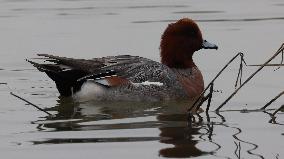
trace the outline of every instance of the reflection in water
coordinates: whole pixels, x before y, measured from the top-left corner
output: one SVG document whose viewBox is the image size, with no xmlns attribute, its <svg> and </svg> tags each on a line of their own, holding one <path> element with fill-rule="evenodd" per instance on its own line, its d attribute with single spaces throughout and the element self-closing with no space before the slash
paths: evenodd
<svg viewBox="0 0 284 159">
<path fill-rule="evenodd" d="M 163 143 L 167 144 L 171 144 L 171 146 L 166 148 L 164 148 L 159 151 L 159 154 L 164 157 L 194 157 L 206 154 L 208 152 L 205 152 L 197 148 L 196 146 L 199 141 L 193 137 L 196 135 L 197 136 L 201 135 L 200 130 L 200 126 L 193 127 L 192 124 L 188 124 L 185 122 L 187 119 L 187 115 L 183 114 L 173 115 L 169 114 L 171 115 L 158 115 L 157 117 L 159 121 L 178 121 L 183 123 L 183 125 L 182 126 L 170 127 L 163 127 L 158 129 L 161 131 L 160 135 L 161 139 L 160 142 Z"/>
<path fill-rule="evenodd" d="M 233 138 L 237 140 L 237 143 L 235 140 L 234 142 L 236 146 L 236 148 L 234 152 L 234 153 L 237 158 L 241 158 L 241 143 L 243 144 L 247 144 L 251 146 L 252 148 L 245 151 L 249 154 L 255 157 L 259 158 L 264 159 L 264 157 L 262 155 L 252 152 L 258 148 L 258 145 L 251 142 L 247 141 L 244 140 L 239 138 L 238 135 L 242 133 L 242 132 L 241 128 L 237 127 L 232 127 L 228 125 L 225 123 L 226 121 L 225 117 L 223 116 L 218 112 L 216 112 L 216 116 L 217 114 L 221 119 L 222 123 L 219 125 L 223 126 L 237 130 L 237 133 L 233 134 Z"/>
<path fill-rule="evenodd" d="M 242 131 L 241 129 L 236 127 L 231 127 L 237 129 L 238 131 L 237 133 L 233 135 L 234 138 L 239 141 L 239 144 L 238 144 L 236 149 L 235 152 L 239 151 L 238 155 L 237 153 L 235 153 L 238 158 L 240 158 L 241 154 L 241 145 L 240 147 L 241 143 L 240 142 L 250 145 L 252 145 L 252 148 L 248 150 L 247 149 L 247 153 L 257 157 L 260 158 L 264 159 L 265 158 L 261 155 L 254 153 L 252 152 L 258 148 L 258 145 L 255 144 L 250 142 L 246 141 L 243 140 L 238 138 L 237 135 L 239 135 Z"/>
<path fill-rule="evenodd" d="M 264 158 L 263 156 L 254 152 L 259 146 L 249 141 L 242 140 L 238 136 L 243 132 L 239 127 L 228 125 L 224 116 L 216 112 L 217 117 L 210 117 L 211 113 L 206 113 L 205 120 L 198 114 L 194 115 L 191 122 L 189 124 L 186 111 L 191 103 L 182 101 L 180 102 L 157 102 L 153 103 L 125 102 L 96 102 L 76 103 L 70 98 L 59 99 L 57 106 L 49 109 L 49 111 L 54 111 L 58 113 L 54 116 L 33 122 L 37 127 L 39 131 L 47 131 L 51 132 L 66 131 L 85 131 L 108 130 L 112 135 L 116 135 L 115 130 L 142 130 L 146 128 L 156 129 L 160 131 L 158 135 L 148 136 L 144 136 L 143 132 L 135 136 L 103 137 L 89 137 L 83 136 L 75 138 L 52 138 L 41 141 L 33 141 L 33 145 L 44 144 L 60 144 L 67 143 L 71 144 L 78 143 L 100 143 L 123 142 L 159 142 L 167 145 L 159 150 L 159 155 L 163 157 L 176 158 L 195 157 L 205 155 L 212 155 L 218 157 L 231 158 L 229 157 L 216 155 L 217 152 L 223 148 L 218 142 L 214 140 L 214 127 L 222 127 L 231 129 L 238 132 L 232 134 L 233 142 L 236 148 L 232 153 L 238 158 L 242 158 L 244 152 L 258 158 Z M 198 143 L 204 143 L 215 147 L 208 151 L 197 147 Z M 243 149 L 244 145 L 250 146 L 248 149 Z"/>
<path fill-rule="evenodd" d="M 67 97 L 59 100 L 57 106 L 49 109 L 49 111 L 55 111 L 58 113 L 54 116 L 33 123 L 38 124 L 38 131 L 79 131 L 102 130 L 128 129 L 151 128 L 157 129 L 160 131 L 159 136 L 145 137 L 116 137 L 94 138 L 54 138 L 41 141 L 33 141 L 34 145 L 43 144 L 81 143 L 115 142 L 120 142 L 157 141 L 170 146 L 160 149 L 159 155 L 165 157 L 190 157 L 204 155 L 209 153 L 201 150 L 196 147 L 200 139 L 195 137 L 203 135 L 200 130 L 204 127 L 199 124 L 203 122 L 199 120 L 192 124 L 188 124 L 187 120 L 187 116 L 185 113 L 190 103 L 186 102 L 160 102 L 154 103 L 114 102 L 99 102 L 77 103 Z M 142 118 L 141 121 L 137 119 Z"/>
<path fill-rule="evenodd" d="M 264 111 L 262 111 L 270 116 L 270 120 L 268 122 L 272 124 L 283 125 L 284 125 L 284 124 L 277 122 L 276 119 L 277 117 L 274 115 L 272 115 L 274 114 L 269 112 L 265 110 Z"/>
<path fill-rule="evenodd" d="M 148 141 L 155 141 L 159 139 L 158 137 L 117 137 L 115 138 L 67 138 L 51 139 L 44 141 L 36 141 L 32 142 L 36 145 L 39 144 L 54 144 L 71 143 L 99 143 L 108 142 L 106 143 L 115 142 L 131 142 Z"/>
</svg>

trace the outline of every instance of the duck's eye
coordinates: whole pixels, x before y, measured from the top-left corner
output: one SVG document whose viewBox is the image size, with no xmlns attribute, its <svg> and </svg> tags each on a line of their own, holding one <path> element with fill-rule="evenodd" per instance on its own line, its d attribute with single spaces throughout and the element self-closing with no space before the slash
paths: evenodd
<svg viewBox="0 0 284 159">
<path fill-rule="evenodd" d="M 184 34 L 182 35 L 189 37 L 196 37 L 196 32 L 191 30 L 189 31 L 184 32 Z"/>
</svg>

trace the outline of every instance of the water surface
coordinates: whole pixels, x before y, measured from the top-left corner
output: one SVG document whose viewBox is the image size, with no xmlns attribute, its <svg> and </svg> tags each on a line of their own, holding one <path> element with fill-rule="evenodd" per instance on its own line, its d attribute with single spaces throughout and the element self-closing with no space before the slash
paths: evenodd
<svg viewBox="0 0 284 159">
<path fill-rule="evenodd" d="M 219 45 L 219 51 L 202 50 L 195 54 L 194 59 L 203 73 L 207 85 L 211 80 L 230 58 L 240 51 L 244 53 L 247 64 L 261 64 L 274 53 L 283 42 L 284 14 L 283 10 L 284 4 L 281 0 L 242 1 L 224 0 L 210 0 L 144 1 L 132 1 L 128 0 L 110 1 L 70 0 L 0 0 L 0 7 L 0 99 L 2 103 L 0 109 L 0 122 L 2 127 L 0 133 L 0 150 L 2 158 L 142 158 L 284 158 L 283 126 L 284 122 L 283 110 L 278 113 L 272 122 L 269 113 L 272 113 L 284 103 L 284 99 L 280 98 L 272 104 L 266 112 L 256 111 L 244 111 L 244 109 L 256 109 L 261 107 L 283 90 L 283 68 L 267 67 L 250 82 L 218 113 L 212 112 L 196 115 L 189 123 L 185 111 L 193 102 L 187 101 L 146 103 L 128 102 L 93 102 L 77 103 L 69 99 L 60 98 L 53 82 L 26 62 L 25 58 L 34 57 L 36 53 L 52 53 L 57 55 L 84 58 L 100 57 L 108 55 L 127 54 L 142 56 L 159 61 L 159 43 L 162 32 L 168 24 L 184 17 L 190 17 L 197 21 L 203 33 L 204 38 Z M 239 62 L 235 62 L 221 77 L 215 84 L 215 91 L 210 111 L 218 107 L 234 89 L 234 81 L 237 75 Z M 49 111 L 54 116 L 49 116 L 41 112 L 10 95 L 11 91 Z M 258 67 L 245 67 L 244 78 L 254 71 Z M 281 59 L 277 58 L 273 63 L 279 63 Z"/>
</svg>

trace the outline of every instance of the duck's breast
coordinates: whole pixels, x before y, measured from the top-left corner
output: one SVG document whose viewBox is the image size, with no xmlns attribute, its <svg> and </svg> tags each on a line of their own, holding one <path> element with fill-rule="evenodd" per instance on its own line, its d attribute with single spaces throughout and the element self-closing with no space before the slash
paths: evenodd
<svg viewBox="0 0 284 159">
<path fill-rule="evenodd" d="M 179 81 L 186 93 L 189 98 L 193 98 L 201 94 L 201 93 L 204 89 L 204 82 L 203 77 L 200 71 L 197 67 L 192 67 L 194 68 L 186 69 L 176 69 L 175 72 L 177 76 L 178 81 Z"/>
</svg>

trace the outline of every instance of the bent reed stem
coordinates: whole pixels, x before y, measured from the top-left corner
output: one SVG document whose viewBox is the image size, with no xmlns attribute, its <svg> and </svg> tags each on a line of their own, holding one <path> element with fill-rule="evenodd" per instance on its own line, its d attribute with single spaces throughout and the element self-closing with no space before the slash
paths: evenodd
<svg viewBox="0 0 284 159">
<path fill-rule="evenodd" d="M 36 105 L 21 97 L 17 95 L 12 92 L 10 92 L 11 95 L 19 99 L 20 99 L 25 102 L 31 105 L 41 111 L 49 115 L 50 116 L 52 116 L 52 114 L 43 109 Z"/>
<path fill-rule="evenodd" d="M 246 64 L 243 59 L 244 54 L 241 52 L 238 53 L 223 67 L 211 81 L 207 86 L 202 92 L 200 95 L 195 101 L 192 106 L 188 109 L 188 113 L 190 113 L 196 105 L 198 106 L 197 107 L 200 107 L 203 103 L 204 102 L 208 99 L 208 94 L 205 98 L 205 100 L 201 100 L 201 97 L 202 99 L 204 95 L 207 90 L 212 87 L 212 86 L 215 81 L 222 73 L 238 56 L 241 56 L 241 63 L 244 62 Z M 238 80 L 239 78 L 239 73 L 237 78 Z M 211 101 L 212 96 L 211 94 L 210 101 Z M 198 102 L 200 103 L 198 105 L 197 104 Z M 207 108 L 208 110 L 210 109 L 208 108 Z M 210 104 L 209 105 L 210 107 Z"/>
<path fill-rule="evenodd" d="M 282 43 L 282 44 L 275 54 L 270 58 L 263 64 L 250 76 L 243 82 L 245 83 L 242 83 L 228 98 L 214 111 L 219 111 L 230 99 L 234 97 L 237 92 L 247 83 L 259 72 L 271 61 L 277 56 L 281 53 L 283 52 L 284 48 L 284 43 Z"/>
<path fill-rule="evenodd" d="M 271 100 L 264 106 L 261 108 L 259 109 L 264 110 L 275 101 L 284 94 L 284 91 L 281 92 L 275 97 Z"/>
</svg>

